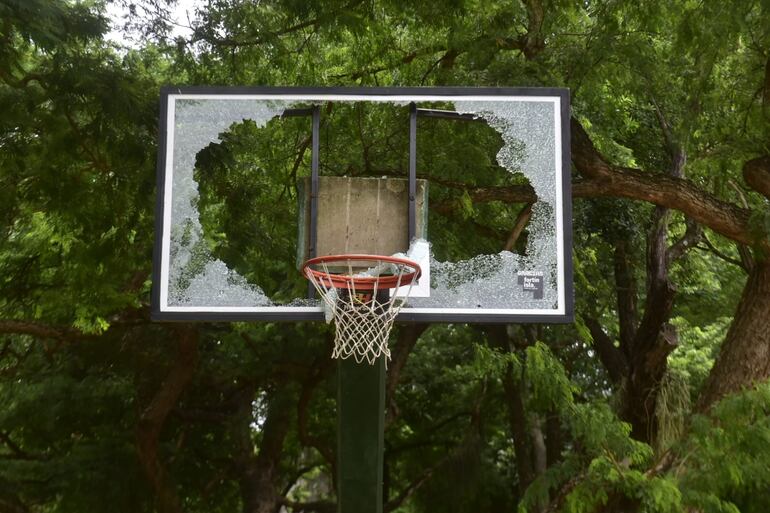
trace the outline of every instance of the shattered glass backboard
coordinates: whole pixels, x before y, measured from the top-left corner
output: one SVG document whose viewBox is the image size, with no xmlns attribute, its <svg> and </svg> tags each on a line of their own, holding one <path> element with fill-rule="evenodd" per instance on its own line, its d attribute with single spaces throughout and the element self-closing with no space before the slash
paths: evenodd
<svg viewBox="0 0 770 513">
<path fill-rule="evenodd" d="M 425 241 L 429 280 L 423 280 L 421 297 L 412 297 L 398 320 L 432 322 L 570 322 L 573 317 L 569 151 L 569 94 L 563 89 L 462 88 L 165 88 L 161 95 L 161 124 L 158 166 L 158 202 L 154 264 L 153 318 L 160 320 L 323 320 L 320 302 L 309 294 L 307 282 L 298 270 L 299 263 L 320 248 L 344 245 L 344 241 L 315 240 L 313 234 L 360 231 L 372 226 L 375 212 L 404 230 L 392 238 L 405 253 L 410 243 Z M 339 230 L 318 232 L 317 219 L 324 219 L 323 205 L 315 176 L 321 177 L 321 184 L 364 183 L 367 193 L 347 192 L 335 203 L 368 201 L 341 209 Z M 393 201 L 403 202 L 403 215 L 393 205 Z M 370 238 L 394 228 L 385 225 Z M 354 180 L 332 180 L 325 177 L 346 177 Z"/>
</svg>

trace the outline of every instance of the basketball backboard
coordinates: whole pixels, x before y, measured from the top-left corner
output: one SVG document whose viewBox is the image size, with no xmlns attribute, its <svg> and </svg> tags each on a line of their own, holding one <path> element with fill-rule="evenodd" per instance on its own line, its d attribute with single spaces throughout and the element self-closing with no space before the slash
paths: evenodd
<svg viewBox="0 0 770 513">
<path fill-rule="evenodd" d="M 156 238 L 154 261 L 153 317 L 158 320 L 323 320 L 322 308 L 298 270 L 303 259 L 345 249 L 378 254 L 407 251 L 410 242 L 426 239 L 431 251 L 425 257 L 425 276 L 399 315 L 398 321 L 433 322 L 571 322 L 573 315 L 569 130 L 569 95 L 566 89 L 512 88 L 250 88 L 186 87 L 162 89 L 159 151 Z"/>
</svg>

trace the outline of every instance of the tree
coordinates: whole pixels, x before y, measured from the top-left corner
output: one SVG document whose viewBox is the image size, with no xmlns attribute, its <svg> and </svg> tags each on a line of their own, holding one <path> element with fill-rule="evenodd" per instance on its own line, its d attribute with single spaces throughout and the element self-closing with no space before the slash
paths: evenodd
<svg viewBox="0 0 770 513">
<path fill-rule="evenodd" d="M 674 511 L 685 506 L 700 511 L 765 511 L 769 501 L 765 423 L 770 373 L 770 216 L 770 122 L 770 16 L 768 2 L 682 3 L 498 1 L 442 1 L 409 5 L 391 1 L 272 2 L 215 1 L 197 14 L 189 40 L 167 41 L 160 17 L 144 27 L 149 41 L 140 50 L 116 51 L 101 40 L 107 25 L 99 3 L 12 1 L 1 3 L 0 117 L 0 270 L 0 509 L 11 511 L 103 510 L 106 504 L 129 511 L 276 511 L 330 511 L 334 509 L 333 367 L 328 360 L 328 328 L 306 325 L 154 325 L 148 319 L 157 90 L 160 83 L 567 86 L 572 90 L 578 323 L 572 327 L 409 327 L 397 331 L 387 388 L 386 510 L 415 511 L 546 511 Z M 485 179 L 459 150 L 442 161 L 453 182 L 430 184 L 440 201 L 431 211 L 431 227 L 465 226 L 476 243 L 500 249 L 509 238 L 512 223 L 533 198 L 522 184 Z M 248 149 L 256 129 L 243 125 L 198 157 L 204 202 L 217 195 L 216 151 L 239 157 L 227 170 L 238 183 L 239 162 L 271 158 Z M 399 161 L 385 152 L 365 155 L 363 149 L 383 135 L 374 123 L 371 132 L 339 142 L 351 154 L 339 162 L 372 175 L 401 173 Z M 287 252 L 280 236 L 273 247 L 254 247 L 237 238 L 215 249 L 235 262 L 245 254 L 273 255 Z M 236 232 L 239 218 L 205 206 L 209 221 Z M 464 241 L 448 240 L 444 251 L 462 255 Z M 281 275 L 292 265 L 276 258 L 274 273 Z M 296 158 L 303 160 L 303 140 L 297 138 Z"/>
</svg>

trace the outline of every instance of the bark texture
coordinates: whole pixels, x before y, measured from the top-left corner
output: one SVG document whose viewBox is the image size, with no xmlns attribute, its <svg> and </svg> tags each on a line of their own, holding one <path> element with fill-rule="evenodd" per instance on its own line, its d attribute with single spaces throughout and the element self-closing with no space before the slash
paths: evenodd
<svg viewBox="0 0 770 513">
<path fill-rule="evenodd" d="M 666 372 L 668 355 L 676 346 L 676 337 L 667 337 L 665 331 L 673 306 L 676 290 L 668 276 L 667 240 L 669 213 L 668 209 L 657 206 L 653 212 L 652 228 L 648 236 L 646 265 L 647 281 L 647 290 L 643 316 L 626 351 L 630 370 L 624 389 L 622 417 L 632 424 L 632 437 L 649 443 L 654 440 L 657 430 L 655 415 L 658 386 Z"/>
<path fill-rule="evenodd" d="M 387 429 L 399 415 L 399 411 L 395 396 L 396 389 L 400 381 L 402 371 L 408 360 L 408 358 L 422 334 L 430 327 L 430 324 L 422 323 L 424 324 L 411 324 L 400 327 L 397 341 L 393 352 L 391 361 L 389 363 L 386 378 L 386 411 L 385 428 Z"/>
<path fill-rule="evenodd" d="M 770 199 L 770 155 L 769 155 L 747 161 L 743 168 L 743 175 L 746 182 L 751 188 Z"/>
<path fill-rule="evenodd" d="M 178 353 L 163 383 L 149 404 L 140 415 L 136 435 L 136 444 L 140 462 L 145 474 L 155 493 L 158 512 L 163 513 L 179 513 L 183 511 L 181 501 L 167 472 L 159 451 L 160 436 L 167 418 L 191 380 L 198 357 L 198 333 L 194 327 L 184 326 L 176 330 L 178 341 Z"/>
<path fill-rule="evenodd" d="M 514 444 L 519 492 L 523 493 L 536 477 L 532 446 L 530 442 L 530 431 L 527 426 L 527 418 L 520 383 L 520 379 L 513 374 L 513 369 L 509 366 L 505 374 L 503 382 L 505 391 L 509 424 Z"/>
<path fill-rule="evenodd" d="M 295 404 L 294 398 L 289 389 L 279 387 L 268 396 L 267 414 L 261 428 L 262 437 L 256 456 L 252 440 L 254 417 L 252 410 L 255 396 L 254 386 L 248 386 L 241 391 L 239 418 L 232 431 L 235 442 L 235 452 L 233 459 L 235 466 L 238 471 L 243 508 L 243 513 L 277 513 L 283 503 L 284 499 L 277 481 L 280 476 L 278 472 L 285 438 L 291 421 L 291 412 Z"/>
<path fill-rule="evenodd" d="M 727 394 L 734 393 L 767 379 L 770 374 L 770 258 L 756 262 L 744 289 L 731 326 L 723 343 L 718 357 L 705 385 L 699 401 L 699 408 L 704 411 Z"/>
<path fill-rule="evenodd" d="M 619 339 L 617 344 L 604 330 L 597 318 L 584 315 L 584 321 L 592 336 L 595 349 L 610 378 L 622 395 L 620 416 L 631 424 L 633 438 L 652 443 L 657 433 L 655 413 L 659 385 L 667 369 L 667 356 L 675 349 L 677 341 L 676 333 L 668 323 L 671 313 L 676 290 L 669 278 L 668 270 L 671 260 L 671 250 L 679 245 L 679 241 L 669 248 L 668 243 L 668 209 L 657 207 L 653 212 L 652 227 L 648 235 L 646 260 L 647 292 L 644 303 L 642 318 L 638 321 L 637 293 L 632 261 L 630 245 L 626 239 L 616 241 L 613 260 L 619 324 Z"/>
<path fill-rule="evenodd" d="M 591 182 L 591 191 L 585 191 L 586 195 L 624 198 L 645 201 L 664 207 L 678 210 L 699 224 L 706 226 L 728 238 L 744 244 L 760 244 L 766 247 L 770 247 L 767 240 L 758 240 L 750 225 L 750 211 L 719 199 L 683 178 L 610 165 L 596 149 L 581 124 L 573 118 L 571 123 L 572 137 L 572 152 L 573 162 L 582 176 Z"/>
<path fill-rule="evenodd" d="M 549 416 L 544 419 L 527 411 L 526 404 L 526 383 L 521 375 L 516 375 L 517 370 L 510 363 L 503 376 L 503 384 L 509 428 L 513 441 L 516 456 L 515 460 L 517 472 L 519 493 L 523 494 L 529 485 L 553 463 L 560 459 L 562 448 L 561 426 L 556 415 Z M 514 352 L 518 346 L 503 325 L 484 326 L 490 345 Z M 525 347 L 528 343 L 520 343 L 518 347 Z"/>
</svg>

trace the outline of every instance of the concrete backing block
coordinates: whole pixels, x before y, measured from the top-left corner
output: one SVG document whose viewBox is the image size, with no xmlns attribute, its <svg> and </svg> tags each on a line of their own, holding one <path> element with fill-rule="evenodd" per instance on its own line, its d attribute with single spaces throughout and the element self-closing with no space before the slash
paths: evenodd
<svg viewBox="0 0 770 513">
<path fill-rule="evenodd" d="M 408 248 L 408 180 L 395 178 L 370 178 L 321 176 L 319 180 L 317 227 L 317 245 L 316 256 L 359 253 L 385 255 L 391 255 L 397 252 L 405 252 Z M 298 264 L 308 259 L 310 240 L 310 177 L 301 180 L 299 184 L 299 213 Z M 428 185 L 426 180 L 416 180 L 416 234 L 418 238 L 427 238 L 427 223 Z"/>
</svg>

